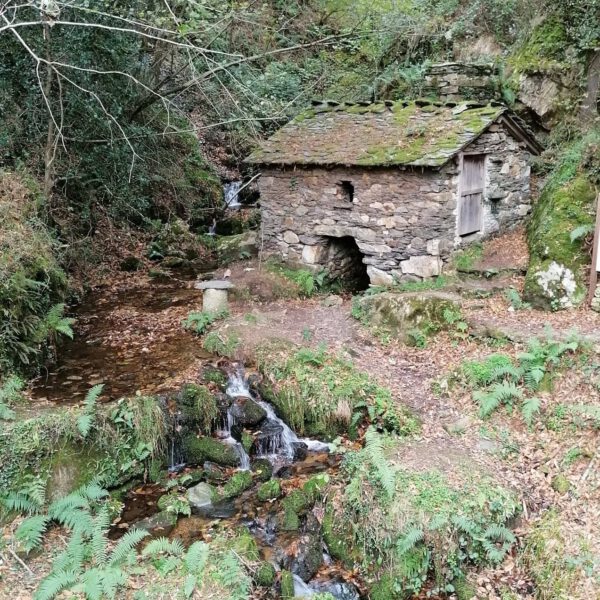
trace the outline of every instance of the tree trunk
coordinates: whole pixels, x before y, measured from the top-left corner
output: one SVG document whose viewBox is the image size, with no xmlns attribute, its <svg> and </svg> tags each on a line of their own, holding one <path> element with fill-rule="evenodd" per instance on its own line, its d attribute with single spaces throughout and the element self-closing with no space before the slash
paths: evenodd
<svg viewBox="0 0 600 600">
<path fill-rule="evenodd" d="M 48 121 L 46 142 L 44 154 L 44 182 L 43 191 L 47 202 L 49 203 L 55 182 L 55 173 L 54 164 L 56 152 L 56 136 L 58 135 L 51 112 L 51 98 L 53 79 L 53 71 L 51 65 L 47 64 L 46 75 L 44 85 L 44 93 L 48 106 Z M 44 26 L 44 34 L 46 49 L 46 60 L 50 63 L 51 59 L 50 28 L 46 23 Z"/>
</svg>

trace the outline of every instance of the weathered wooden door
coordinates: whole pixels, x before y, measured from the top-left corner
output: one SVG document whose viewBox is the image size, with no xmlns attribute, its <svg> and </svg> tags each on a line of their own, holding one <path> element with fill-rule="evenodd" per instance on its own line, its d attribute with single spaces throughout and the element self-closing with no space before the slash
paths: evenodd
<svg viewBox="0 0 600 600">
<path fill-rule="evenodd" d="M 460 197 L 459 200 L 459 216 L 458 231 L 461 236 L 466 235 L 480 231 L 482 227 L 483 209 L 483 196 L 485 181 L 485 155 L 463 155 L 462 166 L 459 188 Z"/>
</svg>

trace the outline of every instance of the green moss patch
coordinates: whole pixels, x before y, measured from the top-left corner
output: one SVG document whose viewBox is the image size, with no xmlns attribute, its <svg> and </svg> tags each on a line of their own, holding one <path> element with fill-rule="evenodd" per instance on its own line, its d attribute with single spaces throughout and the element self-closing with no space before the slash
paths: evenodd
<svg viewBox="0 0 600 600">
<path fill-rule="evenodd" d="M 559 187 L 552 185 L 546 187 L 534 209 L 527 231 L 527 236 L 530 253 L 530 263 L 525 283 L 524 298 L 535 307 L 555 310 L 579 305 L 583 301 L 586 291 L 586 267 L 589 262 L 589 257 L 582 247 L 582 239 L 571 240 L 571 234 L 578 226 L 593 226 L 594 188 L 584 175 L 580 175 L 572 181 Z"/>
<path fill-rule="evenodd" d="M 284 420 L 297 432 L 324 439 L 332 439 L 338 434 L 351 432 L 356 425 L 367 420 L 375 421 L 387 429 L 406 434 L 418 430 L 418 424 L 413 416 L 395 402 L 389 389 L 379 386 L 368 375 L 357 370 L 349 361 L 329 353 L 322 347 L 316 350 L 271 343 L 260 346 L 256 351 L 256 359 L 259 369 L 264 376 L 262 390 L 265 397 L 274 404 Z"/>
<path fill-rule="evenodd" d="M 213 438 L 207 437 L 197 437 L 196 435 L 190 434 L 185 437 L 183 441 L 183 448 L 187 463 L 194 464 L 200 464 L 207 460 L 223 466 L 239 466 L 239 457 L 233 447 Z"/>
<path fill-rule="evenodd" d="M 431 457 L 437 450 L 428 446 L 416 454 L 418 446 L 410 452 L 401 444 L 371 432 L 362 451 L 348 455 L 344 462 L 345 484 L 343 493 L 327 507 L 324 523 L 324 535 L 335 555 L 347 563 L 359 560 L 367 572 L 378 581 L 376 597 L 405 598 L 397 593 L 418 594 L 426 581 L 433 581 L 436 588 L 442 590 L 453 581 L 462 576 L 470 565 L 495 565 L 502 561 L 510 550 L 516 538 L 507 525 L 519 510 L 519 502 L 515 495 L 485 475 L 466 457 L 455 457 L 455 464 L 443 473 L 427 465 L 436 463 Z M 446 455 L 447 449 L 438 450 Z"/>
</svg>

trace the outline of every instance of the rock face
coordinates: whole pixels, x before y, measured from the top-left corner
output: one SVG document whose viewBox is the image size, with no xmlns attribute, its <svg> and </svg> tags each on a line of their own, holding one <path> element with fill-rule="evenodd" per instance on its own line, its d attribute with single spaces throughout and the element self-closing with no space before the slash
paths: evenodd
<svg viewBox="0 0 600 600">
<path fill-rule="evenodd" d="M 409 332 L 427 325 L 444 325 L 444 312 L 449 309 L 456 311 L 459 307 L 458 297 L 442 292 L 408 293 L 402 294 L 387 292 L 363 297 L 359 301 L 359 307 L 370 325 L 384 328 L 400 339 L 405 342 L 409 341 Z"/>
<path fill-rule="evenodd" d="M 434 64 L 429 66 L 424 76 L 422 95 L 426 97 L 431 96 L 437 97 L 443 101 L 458 101 L 464 99 L 486 101 L 495 98 L 501 99 L 498 70 L 494 64 L 453 63 Z"/>
<path fill-rule="evenodd" d="M 529 224 L 527 234 L 530 253 L 530 262 L 526 278 L 524 293 L 525 300 L 537 308 L 556 310 L 578 306 L 585 298 L 587 283 L 587 265 L 590 257 L 582 247 L 582 238 L 571 241 L 571 234 L 577 227 L 592 226 L 594 222 L 593 211 L 595 192 L 590 182 L 582 175 L 571 182 L 561 187 L 549 187 L 544 190 L 536 206 Z"/>
<path fill-rule="evenodd" d="M 457 236 L 459 169 L 458 159 L 451 161 L 438 171 L 430 169 L 416 170 L 353 168 L 331 168 L 309 167 L 300 169 L 265 166 L 260 182 L 265 251 L 313 268 L 339 269 L 343 271 L 358 262 L 365 266 L 371 285 L 390 286 L 396 281 L 412 281 L 436 276 L 440 273 L 452 250 L 496 232 L 506 230 L 520 221 L 530 212 L 528 152 L 501 124 L 494 124 L 468 147 L 469 152 L 485 154 L 486 183 L 484 192 L 481 231 L 461 238 Z M 340 182 L 349 182 L 353 184 L 353 201 L 346 206 L 340 203 Z M 354 242 L 358 252 L 351 251 L 348 239 Z"/>
</svg>

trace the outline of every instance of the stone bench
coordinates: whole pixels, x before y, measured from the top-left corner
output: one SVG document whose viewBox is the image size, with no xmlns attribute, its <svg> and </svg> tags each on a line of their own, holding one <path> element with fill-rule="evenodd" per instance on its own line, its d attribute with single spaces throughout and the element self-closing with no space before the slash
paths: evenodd
<svg viewBox="0 0 600 600">
<path fill-rule="evenodd" d="M 194 288 L 199 290 L 203 290 L 203 312 L 221 313 L 228 310 L 228 290 L 235 287 L 229 280 L 210 280 L 195 283 Z"/>
</svg>

